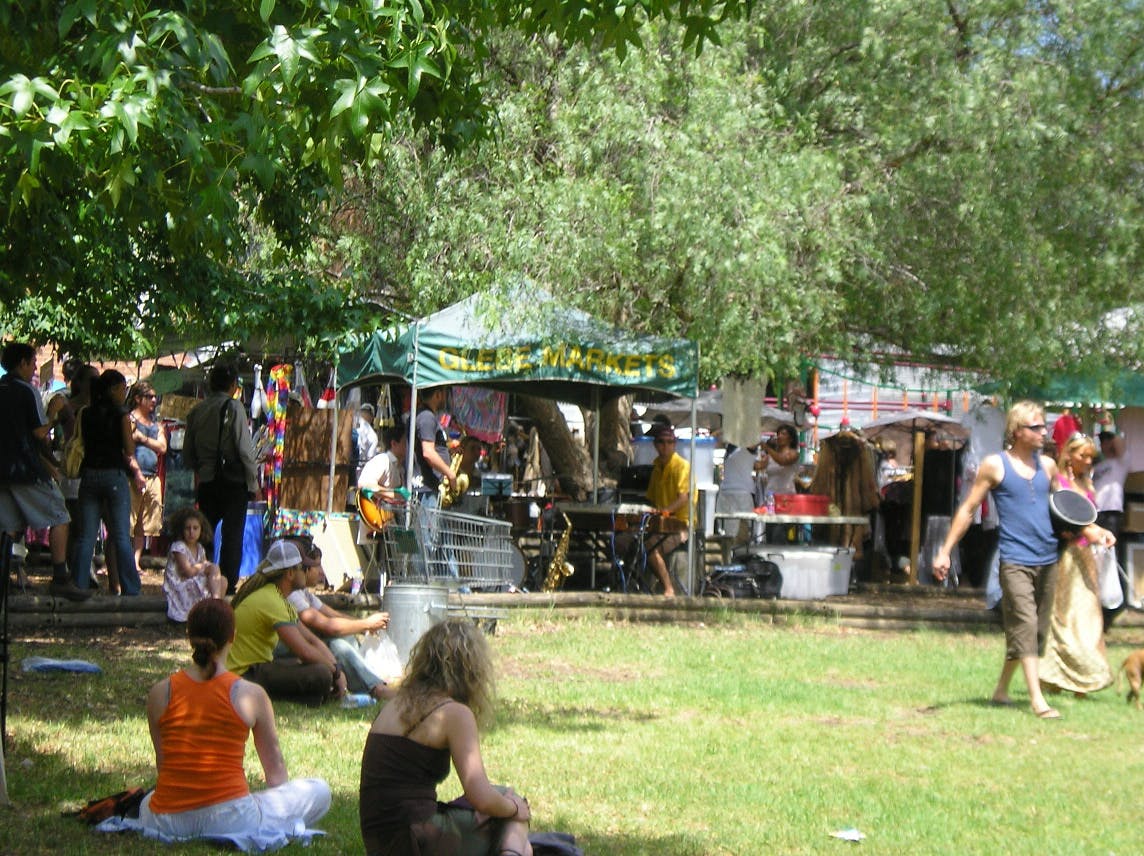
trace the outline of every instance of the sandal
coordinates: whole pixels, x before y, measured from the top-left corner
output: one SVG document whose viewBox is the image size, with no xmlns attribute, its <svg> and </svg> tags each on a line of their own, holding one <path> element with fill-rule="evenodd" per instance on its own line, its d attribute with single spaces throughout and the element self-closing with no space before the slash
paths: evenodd
<svg viewBox="0 0 1144 856">
<path fill-rule="evenodd" d="M 1038 718 L 1044 720 L 1053 720 L 1062 718 L 1060 713 L 1054 708 L 1049 707 L 1039 711 L 1033 711 Z"/>
</svg>

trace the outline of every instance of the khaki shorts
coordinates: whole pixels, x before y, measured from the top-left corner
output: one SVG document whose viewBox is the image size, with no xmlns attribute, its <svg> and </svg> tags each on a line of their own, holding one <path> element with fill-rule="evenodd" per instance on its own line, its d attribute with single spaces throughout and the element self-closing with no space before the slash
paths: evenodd
<svg viewBox="0 0 1144 856">
<path fill-rule="evenodd" d="M 1057 563 L 1033 567 L 1001 562 L 999 573 L 999 580 L 1002 591 L 1002 619 L 1006 640 L 1006 659 L 1012 660 L 1040 656 L 1043 650 L 1050 623 L 1056 579 Z"/>
<path fill-rule="evenodd" d="M 142 494 L 132 486 L 131 495 L 132 502 L 131 513 L 131 534 L 139 534 L 138 523 L 142 515 L 142 534 L 148 536 L 158 536 L 162 534 L 163 516 L 162 489 L 160 476 L 145 476 L 146 483 Z M 176 533 L 179 538 L 182 533 Z"/>
</svg>

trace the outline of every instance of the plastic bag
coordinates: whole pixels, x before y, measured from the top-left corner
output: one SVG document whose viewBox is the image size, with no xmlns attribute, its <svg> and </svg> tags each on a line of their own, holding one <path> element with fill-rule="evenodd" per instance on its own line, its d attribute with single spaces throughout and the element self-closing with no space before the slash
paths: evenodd
<svg viewBox="0 0 1144 856">
<path fill-rule="evenodd" d="M 1121 573 L 1114 548 L 1099 546 L 1093 546 L 1097 567 L 1097 577 L 1099 586 L 1101 603 L 1105 609 L 1117 609 L 1123 604 L 1123 591 L 1120 578 Z"/>
<path fill-rule="evenodd" d="M 395 644 L 384 630 L 364 635 L 359 647 L 360 653 L 368 668 L 379 677 L 387 681 L 392 681 L 400 677 L 403 671 L 403 666 Z"/>
</svg>

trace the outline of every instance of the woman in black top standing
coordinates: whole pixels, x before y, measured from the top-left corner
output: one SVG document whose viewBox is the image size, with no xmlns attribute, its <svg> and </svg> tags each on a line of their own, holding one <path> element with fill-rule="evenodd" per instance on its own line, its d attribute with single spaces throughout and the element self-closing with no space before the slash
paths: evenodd
<svg viewBox="0 0 1144 856">
<path fill-rule="evenodd" d="M 90 571 L 102 510 L 105 514 L 111 544 L 116 554 L 121 594 L 138 596 L 141 586 L 134 556 L 130 527 L 131 497 L 130 478 L 140 492 L 146 484 L 135 458 L 131 423 L 125 404 L 127 393 L 126 379 L 120 372 L 108 369 L 92 382 L 91 403 L 79 413 L 84 449 L 77 506 L 77 531 L 72 559 L 72 572 L 77 586 L 86 589 L 93 584 Z"/>
</svg>

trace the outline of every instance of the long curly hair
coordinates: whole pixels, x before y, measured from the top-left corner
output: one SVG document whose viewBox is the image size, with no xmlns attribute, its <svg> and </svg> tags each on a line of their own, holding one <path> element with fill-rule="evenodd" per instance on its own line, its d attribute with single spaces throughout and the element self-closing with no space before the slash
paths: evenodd
<svg viewBox="0 0 1144 856">
<path fill-rule="evenodd" d="M 188 520 L 195 519 L 200 523 L 201 530 L 199 544 L 208 545 L 213 542 L 213 532 L 209 521 L 203 512 L 193 506 L 185 506 L 174 513 L 168 523 L 171 540 L 182 540 L 184 529 Z"/>
<path fill-rule="evenodd" d="M 413 647 L 399 694 L 404 701 L 402 719 L 406 726 L 412 727 L 440 701 L 442 695 L 469 706 L 480 725 L 486 726 L 491 722 L 495 686 L 491 650 L 484 635 L 473 622 L 457 619 L 447 619 L 429 629 Z"/>
</svg>

